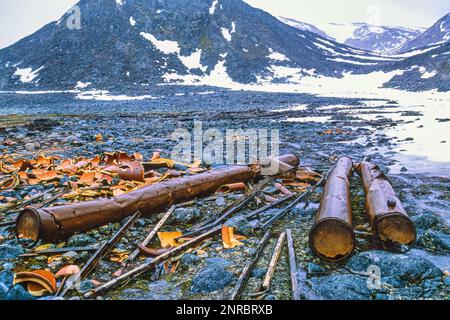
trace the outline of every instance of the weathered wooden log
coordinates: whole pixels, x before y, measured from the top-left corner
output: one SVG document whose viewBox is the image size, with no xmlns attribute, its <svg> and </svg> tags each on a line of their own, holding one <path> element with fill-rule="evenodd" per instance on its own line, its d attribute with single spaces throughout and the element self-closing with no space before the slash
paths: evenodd
<svg viewBox="0 0 450 320">
<path fill-rule="evenodd" d="M 269 229 L 264 235 L 260 241 L 253 257 L 244 268 L 238 280 L 237 281 L 235 286 L 230 297 L 230 300 L 237 300 L 239 299 L 244 288 L 250 277 L 252 271 L 255 266 L 262 255 L 271 235 L 271 230 Z"/>
<path fill-rule="evenodd" d="M 261 176 L 262 166 L 253 165 L 249 166 L 235 166 L 228 168 L 196 175 L 178 178 L 154 184 L 114 198 L 104 199 L 47 208 L 40 208 L 28 207 L 17 216 L 16 229 L 18 237 L 36 240 L 40 239 L 54 242 L 66 239 L 77 232 L 83 232 L 110 223 L 118 222 L 138 211 L 142 212 L 144 216 L 164 211 L 172 205 L 189 201 L 198 197 L 212 194 L 221 186 L 227 184 L 247 181 Z M 275 159 L 276 163 L 284 163 L 283 167 L 296 167 L 299 163 L 299 157 L 293 154 L 289 154 Z"/>
<path fill-rule="evenodd" d="M 275 246 L 274 251 L 272 255 L 272 257 L 264 279 L 259 290 L 260 292 L 264 292 L 269 289 L 271 281 L 272 281 L 278 261 L 281 254 L 282 248 L 286 237 L 286 233 L 282 232 L 279 237 Z"/>
<path fill-rule="evenodd" d="M 197 244 L 207 238 L 217 233 L 221 230 L 221 226 L 217 226 L 212 229 L 184 243 L 179 246 L 173 248 L 149 261 L 145 262 L 137 267 L 101 285 L 88 293 L 84 294 L 83 298 L 91 298 L 112 288 L 124 282 L 129 281 L 138 277 L 144 273 L 150 270 L 156 266 L 160 263 L 171 257 L 175 256 Z"/>
<path fill-rule="evenodd" d="M 359 173 L 365 190 L 365 199 L 366 211 L 372 228 L 372 232 L 376 239 L 380 241 L 385 249 L 405 252 L 414 244 L 416 237 L 416 233 L 414 225 L 407 214 L 388 179 L 378 166 L 369 162 L 362 161 L 357 167 Z"/>
<path fill-rule="evenodd" d="M 316 216 L 316 221 L 311 230 L 309 236 L 309 242 L 312 249 L 321 259 L 332 261 L 339 261 L 349 256 L 353 251 L 355 247 L 355 235 L 352 226 L 352 214 L 350 196 L 350 183 L 349 179 L 352 172 L 352 160 L 347 157 L 340 157 L 337 162 L 326 182 L 322 195 L 320 206 Z"/>
<path fill-rule="evenodd" d="M 291 284 L 291 288 L 292 300 L 300 300 L 300 293 L 297 276 L 297 269 L 294 245 L 291 229 L 285 229 L 286 235 L 288 250 L 289 267 Z"/>
</svg>

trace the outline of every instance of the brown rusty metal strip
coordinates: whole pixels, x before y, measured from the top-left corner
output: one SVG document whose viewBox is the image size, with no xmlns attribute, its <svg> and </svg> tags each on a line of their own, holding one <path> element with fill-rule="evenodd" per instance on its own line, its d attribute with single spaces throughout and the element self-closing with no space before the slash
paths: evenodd
<svg viewBox="0 0 450 320">
<path fill-rule="evenodd" d="M 186 202 L 202 196 L 213 194 L 221 185 L 247 181 L 261 176 L 261 170 L 259 166 L 253 165 L 249 166 L 236 166 L 220 170 L 185 177 L 177 178 L 151 185 L 117 197 L 106 199 L 99 199 L 91 201 L 47 208 L 40 208 L 28 207 L 20 213 L 16 225 L 17 236 L 36 240 L 40 239 L 54 242 L 66 239 L 77 232 L 83 232 L 110 223 L 118 222 L 138 211 L 145 216 L 167 210 L 171 205 Z M 299 163 L 299 158 L 293 154 L 289 154 L 276 159 L 289 167 L 296 167 Z"/>
<path fill-rule="evenodd" d="M 414 225 L 408 216 L 391 184 L 389 180 L 377 165 L 363 161 L 357 167 L 359 173 L 365 190 L 366 210 L 372 229 L 373 234 L 382 244 L 385 249 L 404 252 L 408 250 L 414 244 L 416 237 L 416 233 Z"/>
<path fill-rule="evenodd" d="M 316 216 L 316 221 L 311 230 L 309 236 L 309 241 L 311 249 L 321 258 L 330 261 L 339 261 L 348 257 L 353 251 L 355 247 L 355 235 L 352 226 L 352 214 L 350 198 L 350 178 L 352 171 L 352 160 L 347 157 L 341 157 L 337 161 L 326 182 L 323 192 L 319 209 Z"/>
</svg>

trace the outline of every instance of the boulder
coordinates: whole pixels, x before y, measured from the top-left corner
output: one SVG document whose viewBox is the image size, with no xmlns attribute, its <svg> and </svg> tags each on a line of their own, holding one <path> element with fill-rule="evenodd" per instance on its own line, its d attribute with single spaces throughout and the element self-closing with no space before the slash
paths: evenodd
<svg viewBox="0 0 450 320">
<path fill-rule="evenodd" d="M 193 278 L 191 286 L 191 291 L 194 293 L 206 293 L 211 292 L 222 289 L 227 286 L 232 282 L 234 278 L 233 274 L 222 267 L 217 265 L 212 265 L 200 270 Z"/>
</svg>

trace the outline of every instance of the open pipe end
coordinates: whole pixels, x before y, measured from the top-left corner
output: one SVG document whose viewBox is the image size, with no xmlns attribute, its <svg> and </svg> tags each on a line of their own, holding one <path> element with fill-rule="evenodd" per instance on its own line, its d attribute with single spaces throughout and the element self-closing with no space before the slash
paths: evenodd
<svg viewBox="0 0 450 320">
<path fill-rule="evenodd" d="M 29 239 L 35 241 L 39 238 L 39 232 L 41 224 L 41 220 L 39 214 L 36 209 L 30 207 L 23 210 L 19 215 L 16 222 L 16 233 L 18 238 Z"/>
<path fill-rule="evenodd" d="M 408 251 L 414 243 L 416 239 L 416 233 L 414 225 L 410 219 L 406 216 L 401 214 L 389 214 L 387 215 L 379 216 L 376 220 L 375 224 L 376 228 L 375 230 L 378 237 L 382 243 L 384 248 L 388 250 L 404 252 Z"/>
<path fill-rule="evenodd" d="M 314 225 L 310 232 L 309 238 L 309 242 L 312 249 L 320 258 L 330 261 L 339 261 L 348 257 L 353 251 L 355 247 L 355 236 L 351 226 L 341 220 L 331 218 L 322 220 Z"/>
</svg>

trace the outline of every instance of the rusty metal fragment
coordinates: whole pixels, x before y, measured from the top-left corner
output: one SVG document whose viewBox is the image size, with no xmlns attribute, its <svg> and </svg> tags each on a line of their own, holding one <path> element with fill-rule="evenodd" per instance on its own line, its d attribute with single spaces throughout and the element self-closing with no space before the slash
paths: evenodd
<svg viewBox="0 0 450 320">
<path fill-rule="evenodd" d="M 234 166 L 229 168 L 185 177 L 177 178 L 147 186 L 143 188 L 112 198 L 91 201 L 47 208 L 40 208 L 28 207 L 22 211 L 17 219 L 16 228 L 17 236 L 35 240 L 40 239 L 54 242 L 65 239 L 77 232 L 83 232 L 105 224 L 118 222 L 138 211 L 142 212 L 144 216 L 164 211 L 172 205 L 187 202 L 196 198 L 212 194 L 222 185 L 247 181 L 261 176 L 262 167 L 255 165 L 248 166 Z M 284 163 L 283 167 L 296 167 L 299 163 L 299 158 L 293 154 L 278 157 L 277 161 Z"/>
<path fill-rule="evenodd" d="M 365 192 L 366 211 L 372 228 L 372 232 L 375 237 L 380 240 L 384 248 L 388 250 L 395 250 L 403 252 L 408 251 L 415 241 L 416 237 L 416 233 L 414 225 L 407 214 L 388 179 L 378 166 L 369 162 L 362 161 L 357 168 L 364 186 Z"/>
<path fill-rule="evenodd" d="M 339 261 L 344 259 L 352 253 L 355 247 L 355 235 L 352 226 L 352 214 L 350 198 L 350 184 L 349 180 L 352 170 L 352 160 L 347 157 L 340 157 L 337 162 L 336 165 L 330 174 L 324 188 L 319 209 L 316 216 L 316 221 L 311 230 L 309 236 L 309 242 L 312 249 L 317 255 L 323 259 L 331 261 Z"/>
</svg>

